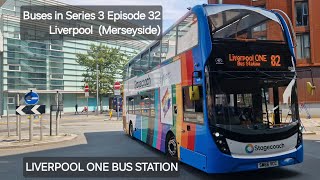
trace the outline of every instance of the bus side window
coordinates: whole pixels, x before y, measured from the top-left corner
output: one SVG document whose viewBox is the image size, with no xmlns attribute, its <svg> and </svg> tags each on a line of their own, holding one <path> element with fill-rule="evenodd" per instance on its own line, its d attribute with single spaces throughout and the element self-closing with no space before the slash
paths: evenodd
<svg viewBox="0 0 320 180">
<path fill-rule="evenodd" d="M 134 98 L 132 97 L 128 97 L 127 100 L 127 106 L 128 114 L 134 114 Z"/>
<path fill-rule="evenodd" d="M 153 90 L 150 95 L 150 117 L 155 117 L 155 95 L 153 94 L 155 94 Z"/>
<path fill-rule="evenodd" d="M 132 73 L 131 74 L 132 70 L 132 64 L 129 64 L 127 70 L 127 74 L 126 79 L 130 79 L 132 76 L 131 77 Z"/>
<path fill-rule="evenodd" d="M 141 111 L 141 115 L 144 116 L 148 117 L 149 116 L 150 108 L 150 100 L 149 96 L 151 95 L 148 94 L 144 94 L 146 95 L 140 96 L 141 100 L 140 103 Z"/>
<path fill-rule="evenodd" d="M 142 54 L 141 59 L 141 64 L 140 62 L 141 70 L 140 68 L 142 74 L 143 72 L 144 74 L 148 72 L 147 71 L 149 70 L 149 50 L 146 51 L 146 52 Z"/>
<path fill-rule="evenodd" d="M 141 114 L 140 100 L 140 96 L 135 96 L 134 99 L 134 111 L 135 109 L 134 114 L 139 115 Z"/>
<path fill-rule="evenodd" d="M 177 28 L 175 27 L 172 29 L 163 36 L 161 43 L 162 46 L 161 51 L 161 62 L 168 60 L 170 58 L 174 57 L 176 54 L 176 40 Z"/>
<path fill-rule="evenodd" d="M 198 22 L 197 18 L 195 14 L 191 14 L 178 25 L 178 35 L 177 50 L 177 54 L 179 54 L 185 51 L 190 49 L 198 44 Z"/>
<path fill-rule="evenodd" d="M 150 50 L 150 57 L 149 66 L 149 70 L 151 70 L 155 67 L 159 65 L 161 60 L 161 46 L 159 41 L 158 43 L 153 46 Z"/>
<path fill-rule="evenodd" d="M 189 87 L 184 87 L 183 90 L 183 103 L 184 117 L 184 121 L 192 122 L 197 123 L 203 123 L 203 98 L 202 87 L 199 87 L 200 93 L 200 99 L 195 101 L 190 100 L 189 91 Z"/>
</svg>

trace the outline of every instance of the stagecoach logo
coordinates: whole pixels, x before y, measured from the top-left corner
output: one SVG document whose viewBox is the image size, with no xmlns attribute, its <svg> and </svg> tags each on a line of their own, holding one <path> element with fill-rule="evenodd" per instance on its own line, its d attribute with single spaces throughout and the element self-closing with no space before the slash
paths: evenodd
<svg viewBox="0 0 320 180">
<path fill-rule="evenodd" d="M 250 154 L 251 153 L 254 151 L 254 146 L 252 144 L 248 144 L 245 148 L 246 153 Z"/>
<path fill-rule="evenodd" d="M 254 145 L 254 146 L 251 144 L 247 144 L 245 148 L 246 153 L 250 154 L 254 152 L 255 151 L 262 151 L 267 152 L 265 151 L 272 150 L 282 149 L 286 146 L 282 143 L 280 144 L 264 145 Z"/>
<path fill-rule="evenodd" d="M 224 63 L 223 59 L 219 58 L 216 58 L 215 61 L 216 64 L 220 65 L 224 64 Z"/>
<path fill-rule="evenodd" d="M 140 80 L 134 81 L 134 85 L 135 89 L 149 87 L 151 86 L 151 78 L 148 76 L 147 78 Z"/>
</svg>

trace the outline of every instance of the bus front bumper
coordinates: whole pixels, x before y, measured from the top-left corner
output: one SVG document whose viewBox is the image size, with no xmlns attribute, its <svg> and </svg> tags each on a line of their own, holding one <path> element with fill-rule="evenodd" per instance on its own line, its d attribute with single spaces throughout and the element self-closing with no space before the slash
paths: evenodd
<svg viewBox="0 0 320 180">
<path fill-rule="evenodd" d="M 208 156 L 207 159 L 207 166 L 208 164 L 206 171 L 208 173 L 228 173 L 233 172 L 248 171 L 261 169 L 271 167 L 279 167 L 291 165 L 301 163 L 303 162 L 303 146 L 301 145 L 294 151 L 290 153 L 279 156 L 270 157 L 264 158 L 252 158 L 250 159 L 236 158 L 229 155 L 224 154 L 220 153 L 219 155 L 214 157 L 213 155 L 211 159 L 210 160 Z M 259 164 L 266 164 L 269 165 L 265 167 L 259 167 Z M 275 166 L 269 166 L 271 164 L 275 162 L 277 162 Z"/>
</svg>

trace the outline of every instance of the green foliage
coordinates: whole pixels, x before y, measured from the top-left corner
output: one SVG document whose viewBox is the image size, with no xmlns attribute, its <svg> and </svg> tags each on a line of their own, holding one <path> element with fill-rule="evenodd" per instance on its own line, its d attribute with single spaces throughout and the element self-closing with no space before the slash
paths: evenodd
<svg viewBox="0 0 320 180">
<path fill-rule="evenodd" d="M 84 78 L 84 82 L 87 82 L 89 84 L 90 92 L 96 92 L 96 74 L 97 64 L 98 62 L 99 78 L 99 95 L 105 95 L 113 93 L 113 86 L 116 79 L 122 79 L 124 65 L 127 63 L 128 59 L 127 55 L 121 52 L 119 48 L 111 48 L 101 44 L 99 45 L 91 45 L 89 51 L 85 54 L 77 54 L 77 63 L 84 67 L 86 72 L 82 75 Z"/>
</svg>

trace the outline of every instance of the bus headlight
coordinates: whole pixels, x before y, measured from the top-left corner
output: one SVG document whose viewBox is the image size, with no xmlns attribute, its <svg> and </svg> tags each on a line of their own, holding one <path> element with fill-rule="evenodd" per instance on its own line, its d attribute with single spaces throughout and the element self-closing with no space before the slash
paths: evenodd
<svg viewBox="0 0 320 180">
<path fill-rule="evenodd" d="M 231 155 L 228 145 L 224 136 L 218 132 L 214 132 L 216 133 L 213 133 L 213 136 L 216 144 L 218 148 L 221 152 L 226 154 Z"/>
<path fill-rule="evenodd" d="M 296 148 L 297 148 L 301 145 L 303 141 L 303 137 L 302 133 L 303 129 L 303 126 L 299 125 L 299 129 L 298 133 L 297 142 Z"/>
</svg>

